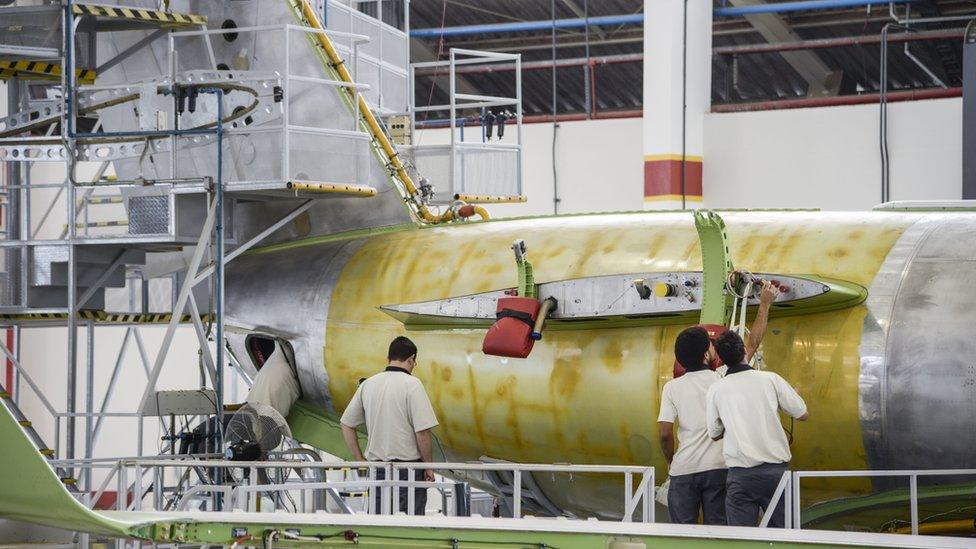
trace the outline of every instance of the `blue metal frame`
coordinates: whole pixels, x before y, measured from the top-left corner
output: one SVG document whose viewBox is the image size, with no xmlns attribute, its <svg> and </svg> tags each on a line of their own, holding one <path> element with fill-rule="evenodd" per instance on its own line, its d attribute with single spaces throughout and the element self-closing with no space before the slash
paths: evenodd
<svg viewBox="0 0 976 549">
<path fill-rule="evenodd" d="M 410 36 L 416 38 L 433 38 L 498 33 L 512 33 L 538 31 L 556 29 L 576 29 L 591 26 L 640 25 L 644 23 L 644 13 L 623 15 L 517 22 L 459 26 L 451 27 L 414 29 L 410 31 Z M 749 15 L 837 9 L 896 3 L 909 3 L 915 0 L 800 0 L 796 1 L 737 7 L 722 7 L 713 10 L 713 17 L 732 17 Z"/>
</svg>

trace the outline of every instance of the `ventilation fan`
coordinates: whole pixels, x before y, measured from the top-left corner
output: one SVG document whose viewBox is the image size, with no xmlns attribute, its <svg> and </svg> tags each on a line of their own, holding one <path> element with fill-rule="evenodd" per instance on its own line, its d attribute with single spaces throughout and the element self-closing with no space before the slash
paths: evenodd
<svg viewBox="0 0 976 549">
<path fill-rule="evenodd" d="M 262 403 L 248 403 L 235 412 L 227 424 L 224 437 L 227 444 L 224 456 L 230 461 L 258 461 L 265 460 L 269 454 L 281 445 L 285 438 L 292 435 L 284 417 L 272 407 Z"/>
</svg>

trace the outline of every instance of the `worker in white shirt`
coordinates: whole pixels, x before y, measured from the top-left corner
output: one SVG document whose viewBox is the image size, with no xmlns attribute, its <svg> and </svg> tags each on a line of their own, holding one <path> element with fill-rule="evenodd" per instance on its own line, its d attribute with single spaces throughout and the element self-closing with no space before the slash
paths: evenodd
<svg viewBox="0 0 976 549">
<path fill-rule="evenodd" d="M 439 424 L 422 381 L 411 375 L 417 363 L 417 348 L 411 340 L 402 336 L 394 339 L 389 346 L 387 367 L 385 371 L 372 376 L 361 383 L 341 417 L 341 426 L 346 445 L 357 461 L 399 462 L 432 462 L 432 439 L 431 430 Z M 426 507 L 427 488 L 417 488 L 415 492 L 414 515 L 423 515 Z M 365 456 L 360 448 L 356 428 L 365 423 L 368 440 Z M 415 481 L 434 481 L 433 470 L 415 470 Z M 399 489 L 399 507 L 401 512 L 407 512 L 408 494 L 407 489 Z M 401 469 L 399 475 L 401 482 L 409 479 L 407 469 Z M 377 480 L 385 479 L 385 470 L 377 469 Z"/>
<path fill-rule="evenodd" d="M 777 373 L 753 370 L 745 361 L 746 349 L 742 339 L 733 331 L 720 335 L 713 344 L 717 354 L 730 367 L 725 377 L 712 385 L 706 396 L 706 418 L 709 436 L 714 440 L 724 439 L 724 456 L 728 471 L 726 498 L 726 514 L 729 526 L 758 526 L 761 510 L 768 510 L 775 490 L 783 475 L 789 468 L 791 453 L 778 413 L 780 409 L 801 422 L 809 418 L 805 403 L 796 391 Z M 772 515 L 768 526 L 784 527 L 783 502 L 781 498 Z"/>
<path fill-rule="evenodd" d="M 675 357 L 685 370 L 685 374 L 666 383 L 662 393 L 658 421 L 661 446 L 669 466 L 668 512 L 672 523 L 696 524 L 700 514 L 705 525 L 726 525 L 726 466 L 722 451 L 722 443 L 709 438 L 705 415 L 707 391 L 722 377 L 709 367 L 715 353 L 706 330 L 699 326 L 684 329 L 675 340 Z M 747 351 L 748 361 L 757 350 L 765 332 L 770 307 L 780 291 L 767 282 L 762 286 L 759 309 L 751 331 Z M 673 427 L 678 421 L 678 448 L 675 452 Z"/>
<path fill-rule="evenodd" d="M 699 326 L 684 329 L 675 340 L 675 357 L 686 371 L 682 376 L 666 383 L 662 392 L 658 423 L 662 450 L 669 465 L 668 512 L 672 524 L 697 524 L 700 512 L 706 525 L 725 525 L 726 466 L 722 454 L 722 443 L 708 438 L 705 420 L 705 397 L 710 386 L 721 378 L 709 368 L 711 345 L 707 331 Z M 678 421 L 678 450 L 674 450 L 673 424 Z"/>
<path fill-rule="evenodd" d="M 283 417 L 287 417 L 293 404 L 301 395 L 301 389 L 294 371 L 288 362 L 280 345 L 270 338 L 254 336 L 249 342 L 258 370 L 246 399 L 246 403 L 259 403 L 268 405 L 280 413 Z"/>
</svg>

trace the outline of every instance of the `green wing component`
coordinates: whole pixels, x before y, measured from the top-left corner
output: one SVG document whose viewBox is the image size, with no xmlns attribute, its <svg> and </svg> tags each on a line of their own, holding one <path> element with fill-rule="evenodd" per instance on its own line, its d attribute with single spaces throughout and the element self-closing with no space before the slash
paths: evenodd
<svg viewBox="0 0 976 549">
<path fill-rule="evenodd" d="M 533 266 L 527 257 L 527 249 L 525 243 L 522 239 L 518 239 L 513 243 L 512 247 L 515 257 L 518 278 L 517 295 L 530 298 L 537 298 L 538 291 L 534 282 Z"/>
<path fill-rule="evenodd" d="M 534 281 L 533 268 L 531 263 L 527 259 L 523 259 L 517 263 L 518 267 L 518 295 L 523 297 L 536 298 L 536 287 Z"/>
<path fill-rule="evenodd" d="M 306 400 L 300 400 L 293 405 L 287 418 L 286 418 L 294 438 L 299 441 L 346 460 L 352 460 L 353 456 L 346 447 L 341 430 L 341 425 L 338 418 Z M 365 434 L 359 433 L 361 447 L 365 448 L 366 438 Z"/>
<path fill-rule="evenodd" d="M 726 291 L 726 283 L 729 273 L 733 270 L 729 251 L 724 220 L 716 213 L 709 211 L 702 212 L 696 211 L 693 213 L 700 242 L 703 274 L 703 287 L 700 320 L 700 324 L 727 324 L 733 307 L 733 296 Z"/>
<path fill-rule="evenodd" d="M 307 400 L 300 400 L 293 405 L 286 419 L 291 430 L 293 438 L 303 443 L 345 460 L 352 460 L 353 457 L 346 447 L 342 433 L 339 418 Z M 359 439 L 361 448 L 366 449 L 367 435 L 360 430 Z M 435 444 L 435 460 L 444 461 L 443 453 L 439 449 L 439 444 Z"/>
<path fill-rule="evenodd" d="M 3 450 L 3 465 L 0 472 L 0 517 L 69 530 L 112 536 L 127 536 L 131 528 L 138 523 L 108 518 L 88 509 L 72 497 L 45 459 L 35 447 L 5 405 L 0 405 L 0 439 Z"/>
</svg>

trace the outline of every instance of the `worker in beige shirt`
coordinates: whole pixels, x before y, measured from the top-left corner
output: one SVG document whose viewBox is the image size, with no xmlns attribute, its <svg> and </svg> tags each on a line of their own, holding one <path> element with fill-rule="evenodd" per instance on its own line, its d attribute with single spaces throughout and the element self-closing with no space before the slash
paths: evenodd
<svg viewBox="0 0 976 549">
<path fill-rule="evenodd" d="M 699 325 L 683 330 L 675 340 L 675 358 L 685 370 L 685 374 L 666 383 L 662 392 L 658 422 L 661 447 L 669 466 L 669 487 L 667 494 L 669 518 L 672 523 L 697 524 L 700 515 L 706 525 L 725 525 L 727 469 L 721 441 L 711 440 L 706 422 L 706 396 L 711 387 L 721 379 L 721 375 L 709 367 L 715 351 L 709 339 L 708 332 Z M 765 280 L 760 293 L 758 309 L 746 349 L 746 363 L 756 353 L 765 333 L 770 308 L 780 291 Z M 675 452 L 674 427 L 677 421 L 678 446 Z"/>
<path fill-rule="evenodd" d="M 422 382 L 411 374 L 417 363 L 417 348 L 411 340 L 402 336 L 394 339 L 389 346 L 387 368 L 362 382 L 341 417 L 341 427 L 346 444 L 356 461 L 404 462 L 432 462 L 432 442 L 431 429 L 437 426 L 438 422 Z M 427 489 L 416 488 L 414 514 L 423 515 L 426 507 Z M 360 447 L 355 428 L 365 423 L 368 439 L 365 457 Z M 415 470 L 415 480 L 434 481 L 433 470 Z M 407 512 L 408 495 L 406 489 L 399 489 L 400 512 Z M 408 470 L 400 470 L 399 480 L 408 480 Z M 385 471 L 378 469 L 377 480 L 385 479 Z"/>
</svg>

